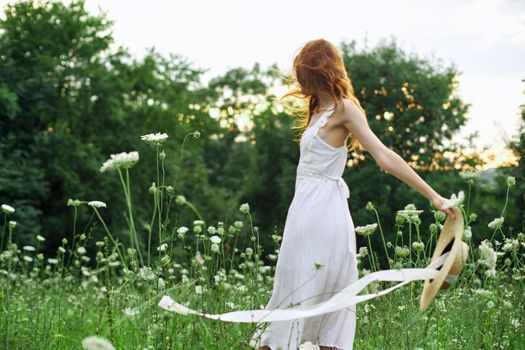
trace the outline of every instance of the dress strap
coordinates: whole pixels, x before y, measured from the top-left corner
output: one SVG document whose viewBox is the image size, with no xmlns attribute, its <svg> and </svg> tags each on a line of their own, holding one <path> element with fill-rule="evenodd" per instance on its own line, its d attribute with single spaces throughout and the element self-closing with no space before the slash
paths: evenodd
<svg viewBox="0 0 525 350">
<path fill-rule="evenodd" d="M 321 128 L 325 126 L 327 122 L 328 117 L 330 117 L 333 113 L 335 107 L 332 104 L 327 110 L 323 112 L 317 121 L 314 126 L 317 128 Z"/>
</svg>

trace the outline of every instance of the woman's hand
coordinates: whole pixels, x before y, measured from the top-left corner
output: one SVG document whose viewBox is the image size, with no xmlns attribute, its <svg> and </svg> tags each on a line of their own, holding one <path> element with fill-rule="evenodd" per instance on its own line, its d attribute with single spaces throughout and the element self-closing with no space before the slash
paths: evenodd
<svg viewBox="0 0 525 350">
<path fill-rule="evenodd" d="M 438 195 L 434 197 L 433 197 L 431 201 L 432 204 L 439 210 L 445 213 L 446 213 L 446 215 L 451 217 L 451 219 L 455 219 L 456 216 L 454 211 L 450 208 L 442 209 L 440 208 L 446 203 L 444 202 L 448 201 L 447 199 L 439 195 Z"/>
</svg>

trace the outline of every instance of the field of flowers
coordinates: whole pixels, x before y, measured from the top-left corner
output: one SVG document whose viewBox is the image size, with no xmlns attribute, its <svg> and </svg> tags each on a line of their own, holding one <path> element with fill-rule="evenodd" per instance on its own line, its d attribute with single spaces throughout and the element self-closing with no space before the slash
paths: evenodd
<svg viewBox="0 0 525 350">
<path fill-rule="evenodd" d="M 147 237 L 139 237 L 135 224 L 130 173 L 140 160 L 138 152 L 114 154 L 100 167 L 101 176 L 118 176 L 122 185 L 121 190 L 127 205 L 128 238 L 124 243 L 112 233 L 104 219 L 113 214 L 106 203 L 96 199 L 71 199 L 65 204 L 71 207 L 74 223 L 70 239 L 64 238 L 55 255 L 44 257 L 39 248 L 47 239 L 45 235 L 36 236 L 38 245 L 18 246 L 12 241 L 17 232 L 17 223 L 9 218 L 17 210 L 6 203 L 1 206 L 4 219 L 0 247 L 0 349 L 191 349 L 251 349 L 248 343 L 256 324 L 229 323 L 167 312 L 157 305 L 165 293 L 189 307 L 211 313 L 263 308 L 271 294 L 275 262 L 282 236 L 276 233 L 270 234 L 275 248 L 272 252 L 263 251 L 259 242 L 262 234 L 253 223 L 249 203 L 243 203 L 239 208 L 245 219 L 226 224 L 221 221 L 209 222 L 189 200 L 177 193 L 177 183 L 165 184 L 163 141 L 169 137 L 164 132 L 142 136 L 142 140 L 152 145 L 152 154 L 157 160 L 157 177 L 149 189 L 152 196 L 151 220 Z M 461 208 L 465 219 L 464 241 L 470 245 L 470 254 L 461 276 L 451 287 L 440 292 L 427 311 L 421 313 L 418 308 L 423 281 L 414 282 L 387 295 L 358 305 L 358 325 L 354 349 L 525 349 L 524 232 L 512 233 L 505 226 L 508 197 L 517 181 L 512 176 L 507 179 L 506 202 L 501 204 L 501 211 L 486 221 L 492 237 L 475 244 L 476 234 L 469 225 L 480 218 L 471 210 L 470 195 L 479 173 L 462 171 L 466 189 L 450 199 L 449 205 Z M 376 215 L 377 221 L 356 228 L 356 233 L 365 236 L 368 244 L 359 248 L 358 258 L 360 275 L 387 268 L 425 267 L 428 263 L 446 215 L 435 209 L 433 223 L 423 223 L 420 218 L 421 210 L 410 204 L 396 213 L 395 237 L 385 237 L 378 213 L 371 202 L 365 207 Z M 168 217 L 184 206 L 194 211 L 196 219 L 185 225 L 175 225 Z M 79 206 L 88 206 L 95 216 L 92 222 L 78 215 Z M 389 283 L 377 282 L 368 286 L 368 293 L 389 287 Z M 370 235 L 380 235 L 383 245 L 378 247 L 371 245 Z M 104 240 L 93 241 L 93 230 L 104 230 Z M 379 266 L 379 251 L 390 266 Z M 199 137 L 197 130 L 185 137 Z M 241 235 L 249 238 L 248 242 L 240 239 Z"/>
</svg>

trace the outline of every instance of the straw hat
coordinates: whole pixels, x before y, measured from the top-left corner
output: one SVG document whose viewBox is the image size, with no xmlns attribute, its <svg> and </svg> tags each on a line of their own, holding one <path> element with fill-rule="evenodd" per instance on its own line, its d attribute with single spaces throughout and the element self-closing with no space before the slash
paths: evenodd
<svg viewBox="0 0 525 350">
<path fill-rule="evenodd" d="M 462 237 L 464 228 L 464 219 L 461 210 L 455 207 L 450 209 L 455 211 L 455 219 L 447 218 L 437 242 L 432 258 L 432 262 L 448 251 L 449 254 L 441 267 L 438 268 L 439 272 L 435 279 L 425 280 L 420 302 L 420 310 L 423 311 L 427 309 L 429 305 L 440 289 L 446 289 L 455 281 L 462 270 L 468 256 L 469 247 L 466 243 L 462 241 Z"/>
</svg>

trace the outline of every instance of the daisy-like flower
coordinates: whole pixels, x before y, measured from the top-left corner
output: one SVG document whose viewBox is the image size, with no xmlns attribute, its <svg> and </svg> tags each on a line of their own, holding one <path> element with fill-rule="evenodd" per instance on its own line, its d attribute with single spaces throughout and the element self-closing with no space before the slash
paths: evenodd
<svg viewBox="0 0 525 350">
<path fill-rule="evenodd" d="M 163 133 L 157 132 L 159 133 L 154 133 L 143 135 L 141 136 L 141 140 L 144 141 L 149 144 L 155 145 L 159 145 L 163 143 L 168 137 L 167 133 Z"/>
<path fill-rule="evenodd" d="M 94 208 L 103 208 L 107 207 L 106 203 L 101 201 L 92 201 L 88 202 L 88 205 Z"/>
<path fill-rule="evenodd" d="M 115 170 L 119 168 L 129 168 L 133 166 L 137 163 L 139 159 L 139 155 L 137 151 L 133 151 L 128 153 L 124 152 L 116 154 L 111 154 L 109 159 L 101 165 L 100 172 L 102 173 L 108 170 Z"/>
<path fill-rule="evenodd" d="M 462 191 L 460 191 L 456 197 L 456 194 L 452 194 L 450 199 L 449 199 L 444 203 L 440 209 L 445 209 L 454 207 L 458 207 L 464 200 L 464 192 Z"/>
<path fill-rule="evenodd" d="M 115 350 L 114 346 L 107 340 L 101 337 L 95 336 L 91 336 L 82 340 L 82 345 L 84 349 L 89 350 Z"/>
<path fill-rule="evenodd" d="M 359 226 L 355 227 L 355 232 L 361 235 L 366 236 L 373 234 L 377 227 L 377 223 L 372 223 L 374 224 L 370 224 L 363 226 Z"/>
<path fill-rule="evenodd" d="M 6 214 L 8 215 L 14 213 L 15 211 L 15 209 L 11 206 L 6 204 L 2 204 L 1 207 L 2 211 Z"/>
</svg>

